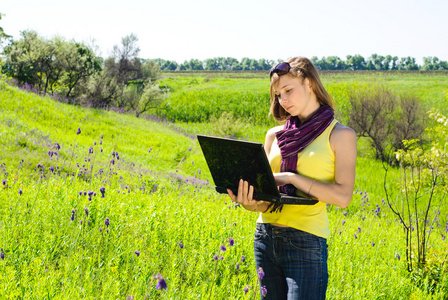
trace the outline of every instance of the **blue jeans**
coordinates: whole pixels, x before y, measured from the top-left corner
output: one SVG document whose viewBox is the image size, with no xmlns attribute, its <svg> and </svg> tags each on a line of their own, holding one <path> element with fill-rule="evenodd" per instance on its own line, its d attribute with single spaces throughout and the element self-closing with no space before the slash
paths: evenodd
<svg viewBox="0 0 448 300">
<path fill-rule="evenodd" d="M 273 299 L 286 299 L 291 300 L 304 299 L 308 300 L 317 299 L 325 299 L 328 280 L 327 259 L 327 244 L 325 239 L 303 231 L 288 227 L 279 227 L 268 224 L 258 223 L 256 229 L 254 243 L 255 257 L 257 269 L 262 266 L 265 275 L 261 281 L 261 286 L 265 286 L 267 291 L 266 295 L 260 298 L 264 300 Z"/>
</svg>

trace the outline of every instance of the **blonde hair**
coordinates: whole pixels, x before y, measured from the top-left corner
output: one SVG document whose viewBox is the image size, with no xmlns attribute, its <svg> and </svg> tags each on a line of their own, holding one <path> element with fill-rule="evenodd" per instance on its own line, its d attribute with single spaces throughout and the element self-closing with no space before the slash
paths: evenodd
<svg viewBox="0 0 448 300">
<path fill-rule="evenodd" d="M 302 78 L 302 83 L 307 78 L 308 78 L 311 88 L 317 98 L 318 102 L 322 105 L 329 105 L 333 110 L 333 100 L 326 90 L 321 82 L 319 75 L 316 68 L 308 58 L 302 57 L 294 57 L 287 60 L 291 67 L 289 73 L 284 75 Z M 274 91 L 274 86 L 278 81 L 280 76 L 278 74 L 274 73 L 271 78 L 270 87 L 270 112 L 276 121 L 283 121 L 289 118 L 290 114 L 282 108 Z M 293 69 L 297 68 L 301 70 Z"/>
</svg>

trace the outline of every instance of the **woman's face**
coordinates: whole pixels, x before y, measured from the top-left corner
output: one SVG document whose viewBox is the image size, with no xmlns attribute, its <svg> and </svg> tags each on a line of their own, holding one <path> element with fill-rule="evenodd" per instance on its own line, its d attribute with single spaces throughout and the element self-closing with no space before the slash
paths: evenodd
<svg viewBox="0 0 448 300">
<path fill-rule="evenodd" d="M 314 93 L 310 87 L 308 78 L 304 80 L 301 78 L 287 74 L 279 77 L 279 80 L 274 85 L 274 92 L 281 106 L 292 116 L 298 116 L 301 121 L 305 120 L 310 115 L 320 106 Z"/>
</svg>

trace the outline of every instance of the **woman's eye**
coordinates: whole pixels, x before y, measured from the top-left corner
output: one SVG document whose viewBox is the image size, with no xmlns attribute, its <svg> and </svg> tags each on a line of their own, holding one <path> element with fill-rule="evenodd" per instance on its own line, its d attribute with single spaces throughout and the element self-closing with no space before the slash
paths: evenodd
<svg viewBox="0 0 448 300">
<path fill-rule="evenodd" d="M 286 90 L 286 93 L 290 93 L 292 90 L 293 89 L 290 89 Z"/>
</svg>

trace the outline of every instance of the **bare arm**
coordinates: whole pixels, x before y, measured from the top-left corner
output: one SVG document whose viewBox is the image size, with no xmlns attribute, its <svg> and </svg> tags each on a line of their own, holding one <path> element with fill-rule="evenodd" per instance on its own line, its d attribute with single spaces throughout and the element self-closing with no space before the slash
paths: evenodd
<svg viewBox="0 0 448 300">
<path fill-rule="evenodd" d="M 276 137 L 275 133 L 283 129 L 284 125 L 280 125 L 270 129 L 267 133 L 265 139 L 264 148 L 267 156 L 269 157 L 269 154 L 273 143 Z"/>
<path fill-rule="evenodd" d="M 331 145 L 335 155 L 335 183 L 327 183 L 321 182 L 299 175 L 290 172 L 278 173 L 273 174 L 279 186 L 290 183 L 303 192 L 307 193 L 323 202 L 335 205 L 344 208 L 348 206 L 352 198 L 355 179 L 355 171 L 357 151 L 356 140 L 356 136 L 353 130 L 342 125 L 338 124 L 333 130 L 330 140 Z"/>
</svg>

